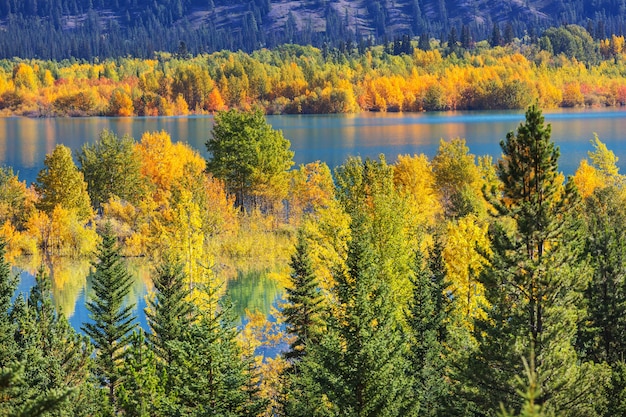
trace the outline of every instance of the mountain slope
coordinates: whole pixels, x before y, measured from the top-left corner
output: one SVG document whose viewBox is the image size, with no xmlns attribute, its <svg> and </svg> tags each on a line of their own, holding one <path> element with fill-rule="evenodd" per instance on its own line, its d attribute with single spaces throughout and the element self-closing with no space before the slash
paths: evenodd
<svg viewBox="0 0 626 417">
<path fill-rule="evenodd" d="M 570 23 L 583 25 L 595 36 L 603 37 L 611 33 L 621 33 L 626 21 L 626 8 L 621 0 L 599 0 L 592 2 L 579 0 L 326 0 L 92 0 L 0 0 L 0 56 L 53 58 L 133 55 L 150 56 L 156 51 L 189 51 L 194 53 L 224 49 L 252 50 L 288 42 L 337 45 L 342 42 L 364 40 L 379 42 L 407 34 L 416 36 L 426 33 L 445 40 L 453 27 L 458 31 L 465 25 L 474 40 L 489 38 L 496 23 L 502 30 L 506 25 L 517 37 L 529 32 L 539 33 L 547 27 Z"/>
</svg>

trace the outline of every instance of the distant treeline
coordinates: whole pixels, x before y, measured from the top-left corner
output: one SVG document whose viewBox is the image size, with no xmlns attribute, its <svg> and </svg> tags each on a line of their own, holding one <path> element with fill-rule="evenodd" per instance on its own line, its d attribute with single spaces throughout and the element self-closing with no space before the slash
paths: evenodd
<svg viewBox="0 0 626 417">
<path fill-rule="evenodd" d="M 626 73 L 624 37 L 614 35 L 596 42 L 582 26 L 571 25 L 546 30 L 541 37 L 521 40 L 495 30 L 489 42 L 473 43 L 466 30 L 443 43 L 422 36 L 416 43 L 408 35 L 379 46 L 369 46 L 347 43 L 338 48 L 289 45 L 247 53 L 223 51 L 192 56 L 184 47 L 175 54 L 159 53 L 151 59 L 129 57 L 90 62 L 76 59 L 55 61 L 13 59 L 0 61 L 0 109 L 3 115 L 54 116 L 85 116 L 89 115 L 140 116 L 203 114 L 231 108 L 244 109 L 259 107 L 266 113 L 345 113 L 363 111 L 426 111 L 492 109 L 520 109 L 536 102 L 544 108 L 593 106 L 620 106 L 626 104 Z"/>
</svg>

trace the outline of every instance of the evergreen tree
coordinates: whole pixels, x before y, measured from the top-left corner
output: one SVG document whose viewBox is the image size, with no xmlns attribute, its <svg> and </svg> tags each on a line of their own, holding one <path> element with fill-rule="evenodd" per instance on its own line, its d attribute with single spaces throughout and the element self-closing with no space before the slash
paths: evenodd
<svg viewBox="0 0 626 417">
<path fill-rule="evenodd" d="M 117 391 L 119 406 L 125 416 L 142 417 L 165 416 L 162 412 L 165 399 L 165 387 L 163 383 L 164 376 L 158 370 L 156 357 L 147 342 L 143 331 L 139 330 L 132 335 L 130 345 L 124 355 L 124 360 L 121 370 L 122 379 Z"/>
<path fill-rule="evenodd" d="M 503 40 L 504 44 L 511 44 L 514 40 L 515 37 L 513 27 L 511 23 L 507 22 L 505 26 L 504 34 L 503 36 Z"/>
<path fill-rule="evenodd" d="M 429 51 L 431 49 L 430 42 L 430 34 L 426 32 L 421 32 L 423 33 L 419 36 L 418 45 L 418 49 L 425 51 Z"/>
<path fill-rule="evenodd" d="M 41 268 L 36 277 L 36 284 L 31 290 L 25 309 L 20 317 L 16 317 L 20 327 L 18 341 L 20 348 L 22 362 L 26 364 L 24 375 L 34 393 L 50 392 L 67 386 L 70 390 L 67 400 L 59 409 L 68 414 L 79 416 L 93 415 L 102 409 L 103 404 L 102 397 L 96 393 L 91 380 L 92 355 L 93 349 L 87 337 L 77 334 L 63 315 L 56 312 L 52 302 L 50 277 Z"/>
<path fill-rule="evenodd" d="M 585 356 L 599 363 L 605 361 L 611 365 L 626 358 L 626 213 L 622 191 L 613 187 L 607 187 L 595 191 L 586 201 L 585 215 L 587 226 L 585 250 L 589 257 L 593 271 L 592 279 L 585 293 L 588 309 L 587 325 L 579 329 L 578 346 Z"/>
<path fill-rule="evenodd" d="M 292 256 L 290 265 L 292 270 L 290 277 L 290 286 L 286 290 L 286 303 L 282 311 L 286 324 L 286 329 L 294 338 L 288 351 L 283 355 L 291 363 L 282 376 L 284 387 L 284 398 L 281 405 L 284 409 L 284 414 L 294 417 L 299 416 L 304 417 L 310 415 L 312 410 L 322 409 L 318 395 L 320 388 L 310 376 L 301 371 L 301 362 L 306 356 L 311 345 L 319 343 L 323 333 L 323 297 L 318 286 L 309 255 L 309 246 L 303 233 L 299 230 L 296 251 Z"/>
<path fill-rule="evenodd" d="M 414 264 L 413 297 L 409 306 L 407 321 L 410 332 L 411 340 L 408 358 L 411 364 L 411 373 L 414 378 L 414 391 L 418 396 L 419 416 L 433 416 L 440 415 L 450 394 L 446 378 L 445 365 L 446 319 L 449 300 L 444 293 L 446 286 L 441 254 L 441 244 L 437 241 L 427 265 L 420 251 L 416 252 Z"/>
<path fill-rule="evenodd" d="M 501 46 L 503 42 L 503 40 L 500 29 L 498 23 L 494 23 L 492 34 L 490 40 L 490 44 L 492 47 Z"/>
<path fill-rule="evenodd" d="M 148 337 L 156 356 L 166 367 L 175 359 L 171 346 L 171 342 L 183 340 L 187 335 L 196 314 L 194 304 L 190 303 L 188 298 L 190 294 L 185 278 L 183 263 L 175 259 L 166 258 L 164 262 L 159 265 L 153 275 L 153 283 L 156 292 L 154 298 L 148 301 L 150 308 L 145 311 L 151 331 Z"/>
<path fill-rule="evenodd" d="M 460 40 L 462 48 L 466 49 L 466 50 L 471 48 L 472 44 L 472 38 L 469 27 L 466 25 L 462 25 L 461 34 Z"/>
<path fill-rule="evenodd" d="M 87 303 L 87 308 L 90 312 L 91 323 L 85 323 L 82 328 L 85 333 L 90 336 L 97 351 L 96 360 L 96 374 L 102 383 L 107 389 L 110 402 L 117 410 L 117 404 L 115 391 L 120 381 L 121 375 L 118 362 L 124 355 L 124 350 L 130 339 L 131 333 L 135 326 L 135 318 L 132 314 L 133 305 L 124 305 L 124 301 L 132 285 L 132 277 L 127 271 L 120 254 L 120 250 L 117 244 L 117 239 L 111 230 L 111 226 L 107 223 L 102 234 L 102 243 L 98 246 L 97 261 L 93 263 L 94 270 L 91 276 L 94 295 Z"/>
<path fill-rule="evenodd" d="M 303 372 L 314 377 L 321 387 L 334 414 L 348 416 L 395 416 L 412 414 L 410 404 L 414 402 L 410 379 L 406 377 L 408 364 L 403 354 L 404 345 L 402 331 L 396 318 L 387 280 L 380 275 L 383 271 L 381 264 L 387 260 L 378 258 L 372 246 L 372 228 L 365 215 L 356 213 L 352 217 L 352 240 L 349 245 L 347 270 L 338 272 L 335 277 L 337 283 L 336 294 L 340 309 L 330 320 L 327 333 L 319 345 L 312 346 L 310 353 L 303 362 Z"/>
<path fill-rule="evenodd" d="M 10 314 L 12 305 L 11 301 L 17 287 L 18 280 L 18 276 L 11 273 L 10 265 L 6 261 L 6 243 L 4 239 L 0 239 L 0 368 L 6 368 L 15 361 L 17 352 L 17 346 L 14 339 L 15 326 L 11 319 Z"/>
<path fill-rule="evenodd" d="M 520 405 L 514 389 L 515 376 L 523 373 L 518 357 L 529 357 L 531 347 L 535 351 L 537 383 L 541 391 L 535 402 L 549 413 L 593 416 L 602 399 L 602 391 L 607 376 L 604 368 L 580 361 L 573 346 L 577 331 L 577 320 L 584 315 L 582 294 L 589 280 L 588 269 L 581 257 L 580 223 L 577 219 L 578 195 L 570 180 L 564 187 L 557 163 L 559 152 L 550 138 L 550 125 L 546 126 L 540 110 L 532 105 L 526 113 L 526 121 L 518 127 L 517 133 L 510 132 L 501 144 L 503 155 L 497 166 L 497 172 L 502 184 L 502 193 L 496 206 L 505 220 L 493 225 L 492 238 L 494 255 L 484 278 L 492 308 L 488 322 L 478 326 L 476 335 L 481 345 L 478 353 L 472 356 L 466 372 L 474 387 L 481 387 L 475 400 L 479 409 L 495 410 L 500 402 Z"/>
<path fill-rule="evenodd" d="M 285 358 L 296 362 L 306 355 L 307 346 L 318 341 L 321 335 L 322 323 L 323 297 L 319 289 L 308 252 L 308 244 L 303 233 L 299 231 L 296 252 L 292 255 L 290 265 L 292 271 L 290 277 L 290 286 L 286 290 L 286 304 L 283 308 L 287 331 L 296 338 L 290 345 L 290 350 L 285 353 Z"/>
</svg>

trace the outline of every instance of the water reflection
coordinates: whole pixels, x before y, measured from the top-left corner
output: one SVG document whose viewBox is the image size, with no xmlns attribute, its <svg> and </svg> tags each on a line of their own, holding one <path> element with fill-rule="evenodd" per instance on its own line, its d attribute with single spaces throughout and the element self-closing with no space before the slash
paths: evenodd
<svg viewBox="0 0 626 417">
<path fill-rule="evenodd" d="M 90 321 L 86 306 L 86 302 L 93 293 L 90 274 L 92 267 L 89 261 L 57 257 L 47 259 L 44 269 L 52 281 L 52 296 L 55 307 L 69 319 L 71 325 L 77 330 L 85 323 Z M 247 310 L 260 312 L 266 315 L 270 313 L 270 309 L 282 295 L 283 287 L 265 271 L 240 272 L 227 283 L 227 292 L 233 301 L 235 314 L 243 320 Z M 147 330 L 148 328 L 144 310 L 148 303 L 148 299 L 153 293 L 153 285 L 151 279 L 151 267 L 145 259 L 126 259 L 127 270 L 135 280 L 125 301 L 125 305 L 134 304 L 133 313 L 142 327 Z M 35 285 L 35 276 L 41 264 L 40 260 L 29 258 L 22 258 L 13 269 L 13 273 L 20 277 L 16 295 L 20 293 L 27 299 L 31 288 Z"/>
<path fill-rule="evenodd" d="M 233 307 L 236 315 L 243 318 L 246 314 L 246 310 L 260 312 L 266 315 L 270 313 L 271 307 L 282 294 L 284 290 L 277 281 L 269 276 L 268 271 L 253 270 L 246 272 L 238 271 L 236 278 L 228 281 L 226 291 L 233 303 Z"/>
<path fill-rule="evenodd" d="M 391 163 L 399 154 L 424 153 L 430 157 L 434 156 L 440 139 L 465 138 L 472 153 L 476 155 L 490 154 L 496 159 L 501 155 L 499 143 L 509 131 L 515 130 L 524 118 L 524 111 L 498 112 L 396 113 L 369 113 L 346 115 L 269 116 L 268 121 L 291 141 L 297 165 L 320 160 L 332 167 L 342 164 L 348 155 L 359 155 L 363 157 L 376 157 L 383 152 Z M 95 141 L 103 129 L 108 129 L 120 135 L 128 134 L 138 140 L 145 131 L 167 131 L 174 141 L 185 141 L 206 157 L 205 143 L 211 133 L 213 117 L 207 116 L 190 116 L 186 117 L 89 118 L 32 119 L 22 118 L 0 118 L 0 164 L 12 166 L 27 183 L 34 181 L 38 172 L 42 167 L 45 154 L 51 151 L 57 143 L 62 143 L 74 150 L 80 149 L 83 144 Z M 626 110 L 616 109 L 608 111 L 583 109 L 546 111 L 546 121 L 552 124 L 552 137 L 561 148 L 561 169 L 567 174 L 572 174 L 580 161 L 592 147 L 589 143 L 596 131 L 601 140 L 619 156 L 622 169 L 626 160 L 626 149 L 623 145 L 622 132 L 626 131 Z"/>
</svg>

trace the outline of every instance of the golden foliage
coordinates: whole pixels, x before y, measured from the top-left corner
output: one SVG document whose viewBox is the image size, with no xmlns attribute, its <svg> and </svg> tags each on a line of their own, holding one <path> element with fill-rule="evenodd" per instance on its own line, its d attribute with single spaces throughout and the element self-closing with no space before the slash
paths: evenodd
<svg viewBox="0 0 626 417">
<path fill-rule="evenodd" d="M 472 330 L 476 319 L 487 320 L 486 310 L 490 308 L 490 304 L 486 297 L 484 285 L 477 278 L 487 263 L 483 255 L 490 253 L 490 245 L 487 233 L 487 224 L 481 225 L 474 216 L 468 216 L 456 221 L 448 223 L 446 243 L 442 254 L 447 274 L 447 279 L 450 283 L 446 290 L 453 300 L 453 305 L 460 322 L 467 329 Z"/>
</svg>

